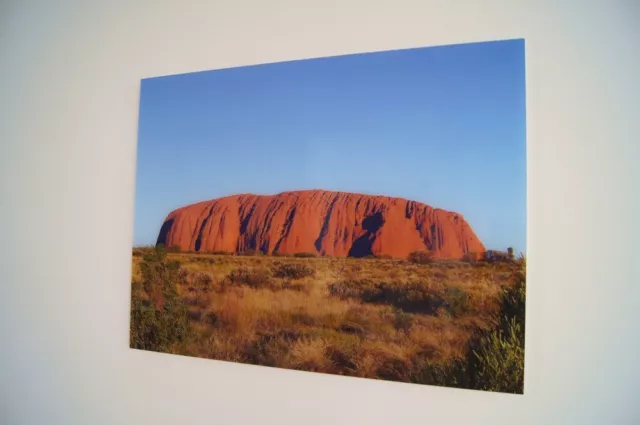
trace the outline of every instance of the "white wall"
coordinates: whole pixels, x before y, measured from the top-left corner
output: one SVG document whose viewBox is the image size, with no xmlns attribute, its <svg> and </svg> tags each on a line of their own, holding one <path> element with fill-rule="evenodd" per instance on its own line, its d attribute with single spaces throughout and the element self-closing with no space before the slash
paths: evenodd
<svg viewBox="0 0 640 425">
<path fill-rule="evenodd" d="M 0 422 L 6 424 L 346 424 L 429 423 L 446 424 L 640 424 L 639 389 L 640 289 L 637 254 L 639 127 L 638 41 L 640 7 L 638 1 L 530 1 L 321 0 L 313 2 L 279 0 L 189 1 L 59 2 L 22 0 L 0 6 L 0 220 L 2 224 L 0 282 Z M 291 59 L 524 36 L 527 48 L 529 265 L 525 396 L 515 396 L 319 375 L 128 350 L 128 304 L 139 79 L 144 77 Z"/>
</svg>

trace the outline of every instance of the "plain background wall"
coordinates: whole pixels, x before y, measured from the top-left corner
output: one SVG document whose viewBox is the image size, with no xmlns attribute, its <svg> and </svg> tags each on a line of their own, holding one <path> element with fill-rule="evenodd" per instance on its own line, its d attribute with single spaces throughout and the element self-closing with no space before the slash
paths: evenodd
<svg viewBox="0 0 640 425">
<path fill-rule="evenodd" d="M 389 423 L 488 424 L 640 424 L 640 349 L 640 277 L 638 271 L 638 135 L 640 2 L 634 1 L 412 1 L 406 0 L 236 1 L 21 1 L 0 4 L 0 235 L 0 422 L 4 424 L 385 424 Z M 313 374 L 128 350 L 129 292 L 139 79 L 144 77 L 320 56 L 519 37 L 526 38 L 528 131 L 528 245 L 529 261 L 525 395 L 516 396 Z"/>
</svg>

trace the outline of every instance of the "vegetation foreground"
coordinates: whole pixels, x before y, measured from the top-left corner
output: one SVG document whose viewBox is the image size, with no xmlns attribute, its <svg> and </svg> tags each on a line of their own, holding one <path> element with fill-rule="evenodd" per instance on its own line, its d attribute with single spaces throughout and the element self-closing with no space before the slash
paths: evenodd
<svg viewBox="0 0 640 425">
<path fill-rule="evenodd" d="M 417 254 L 406 260 L 377 258 L 363 259 L 317 257 L 300 255 L 293 257 L 165 252 L 162 246 L 156 248 L 134 248 L 133 255 L 131 322 L 131 348 L 283 368 L 404 382 L 514 393 L 523 393 L 524 360 L 525 260 L 486 262 L 434 261 Z"/>
</svg>

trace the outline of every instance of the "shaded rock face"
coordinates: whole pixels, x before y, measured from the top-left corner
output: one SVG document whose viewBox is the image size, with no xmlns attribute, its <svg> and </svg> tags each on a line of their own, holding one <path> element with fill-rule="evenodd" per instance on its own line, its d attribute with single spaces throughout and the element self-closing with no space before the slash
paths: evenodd
<svg viewBox="0 0 640 425">
<path fill-rule="evenodd" d="M 315 253 L 319 255 L 363 257 L 371 255 L 386 255 L 404 259 L 412 251 L 429 251 L 437 258 L 459 259 L 468 253 L 481 253 L 486 250 L 469 225 L 460 214 L 433 208 L 424 204 L 399 198 L 317 190 L 286 192 L 274 195 L 241 194 L 198 203 L 177 209 L 167 216 L 161 228 L 157 243 L 167 246 L 178 246 L 181 250 L 205 252 L 217 251 L 238 252 L 253 250 L 269 253 L 292 254 L 302 252 Z"/>
</svg>

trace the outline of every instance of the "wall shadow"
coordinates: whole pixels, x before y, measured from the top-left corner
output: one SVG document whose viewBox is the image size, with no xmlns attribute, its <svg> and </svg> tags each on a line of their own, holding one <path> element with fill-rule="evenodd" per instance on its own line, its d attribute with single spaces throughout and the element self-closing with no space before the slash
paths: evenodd
<svg viewBox="0 0 640 425">
<path fill-rule="evenodd" d="M 362 227 L 366 232 L 366 233 L 354 241 L 353 245 L 349 251 L 348 256 L 358 258 L 366 257 L 372 255 L 372 247 L 375 240 L 377 231 L 381 228 L 384 223 L 382 212 L 378 212 L 364 219 L 362 223 Z"/>
<path fill-rule="evenodd" d="M 157 239 L 156 244 L 157 245 L 161 244 L 165 246 L 167 245 L 166 242 L 168 234 L 170 231 L 174 223 L 174 219 L 172 217 L 172 219 L 165 221 L 162 226 L 160 230 L 159 235 Z"/>
</svg>

